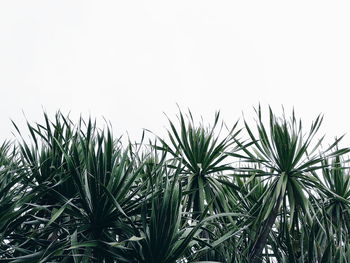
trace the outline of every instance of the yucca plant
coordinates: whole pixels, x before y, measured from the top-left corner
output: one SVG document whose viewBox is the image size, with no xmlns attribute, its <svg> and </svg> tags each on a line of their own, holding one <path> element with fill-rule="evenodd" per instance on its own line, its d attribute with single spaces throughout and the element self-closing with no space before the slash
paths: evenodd
<svg viewBox="0 0 350 263">
<path fill-rule="evenodd" d="M 118 146 L 119 142 L 114 140 L 110 129 L 103 131 L 97 131 L 96 127 L 89 120 L 86 132 L 81 131 L 69 152 L 65 152 L 65 159 L 69 168 L 69 173 L 72 178 L 77 189 L 77 193 L 74 205 L 68 211 L 69 215 L 74 219 L 77 233 L 76 243 L 73 247 L 86 247 L 85 254 L 91 253 L 90 257 L 99 262 L 112 262 L 116 258 L 121 261 L 129 262 L 128 257 L 124 255 L 125 248 L 117 243 L 122 244 L 136 233 L 136 225 L 138 218 L 138 214 L 143 200 L 148 193 L 141 193 L 142 187 L 137 183 L 142 167 L 135 167 L 134 162 L 134 154 L 129 147 L 125 150 Z"/>
<path fill-rule="evenodd" d="M 225 208 L 226 201 L 221 188 L 221 184 L 217 180 L 216 175 L 232 169 L 226 152 L 234 146 L 234 141 L 232 137 L 237 135 L 240 131 L 235 131 L 237 123 L 233 126 L 228 135 L 220 137 L 220 134 L 216 133 L 220 118 L 219 112 L 215 114 L 214 122 L 211 127 L 206 128 L 203 123 L 196 125 L 191 112 L 189 111 L 187 122 L 182 112 L 179 113 L 179 128 L 176 128 L 175 124 L 169 120 L 170 128 L 168 132 L 169 142 L 159 138 L 162 145 L 157 148 L 170 154 L 174 160 L 180 161 L 183 164 L 182 177 L 179 178 L 185 183 L 185 190 L 188 194 L 186 198 L 186 211 L 193 213 L 195 220 L 204 210 L 205 204 L 214 203 L 210 210 L 213 213 L 227 212 Z"/>
<path fill-rule="evenodd" d="M 343 161 L 341 157 L 337 156 L 332 160 L 324 160 L 324 167 L 322 170 L 322 178 L 319 182 L 320 184 L 317 190 L 322 198 L 323 198 L 324 208 L 328 215 L 332 225 L 337 228 L 337 244 L 341 245 L 345 239 L 349 238 L 350 232 L 350 172 L 349 167 L 346 166 L 347 162 Z"/>
<path fill-rule="evenodd" d="M 141 217 L 142 225 L 140 229 L 139 242 L 134 242 L 134 252 L 133 256 L 137 262 L 152 263 L 150 262 L 169 263 L 174 263 L 179 259 L 184 256 L 185 252 L 190 249 L 193 238 L 199 232 L 198 228 L 190 228 L 187 222 L 182 221 L 182 208 L 181 203 L 182 195 L 180 187 L 177 181 L 179 170 L 176 171 L 174 175 L 170 176 L 168 169 L 164 166 L 161 180 L 154 180 L 155 183 L 150 190 L 153 193 L 154 197 L 144 204 L 141 213 Z"/>
<path fill-rule="evenodd" d="M 139 190 L 140 188 L 135 182 L 141 168 L 135 169 L 130 151 L 121 149 L 113 138 L 110 130 L 104 131 L 98 131 L 94 124 L 90 120 L 86 123 L 81 119 L 78 126 L 73 127 L 69 119 L 57 114 L 55 123 L 51 123 L 45 114 L 46 126 L 38 124 L 36 128 L 29 125 L 30 132 L 32 136 L 32 145 L 24 141 L 20 145 L 22 160 L 24 168 L 20 171 L 24 179 L 22 183 L 27 183 L 26 195 L 32 197 L 27 205 L 27 210 L 22 216 L 22 222 L 17 224 L 17 229 L 12 230 L 16 233 L 7 237 L 14 250 L 12 254 L 13 260 L 31 260 L 35 262 L 45 262 L 49 260 L 68 260 L 72 257 L 77 262 L 94 259 L 100 262 L 104 260 L 111 261 L 119 247 L 108 243 L 126 240 L 133 235 L 135 227 L 131 217 L 140 205 L 143 197 Z M 118 251 L 118 259 L 123 259 L 122 253 Z"/>
<path fill-rule="evenodd" d="M 276 221 L 277 216 L 281 213 L 282 221 L 288 220 L 288 229 L 294 232 L 298 229 L 300 211 L 310 222 L 311 218 L 310 211 L 311 207 L 308 201 L 308 194 L 311 194 L 310 188 L 314 186 L 317 179 L 311 173 L 325 166 L 323 163 L 325 156 L 337 156 L 345 153 L 349 150 L 343 149 L 333 151 L 340 139 L 336 140 L 331 146 L 324 150 L 320 149 L 322 138 L 312 145 L 315 136 L 322 122 L 322 116 L 318 116 L 312 124 L 308 132 L 304 134 L 302 127 L 301 121 L 297 121 L 293 110 L 291 118 L 287 119 L 284 114 L 279 118 L 269 109 L 269 117 L 268 128 L 264 123 L 260 106 L 257 111 L 258 118 L 256 127 L 258 135 L 254 135 L 252 128 L 245 121 L 245 127 L 253 144 L 252 147 L 245 147 L 241 144 L 244 155 L 235 155 L 249 162 L 258 164 L 263 168 L 259 169 L 245 168 L 241 170 L 251 172 L 253 177 L 264 177 L 268 186 L 266 190 L 261 197 L 262 203 L 260 213 L 256 221 L 257 224 L 261 224 L 256 233 L 250 254 L 251 262 L 256 263 L 262 261 L 262 254 L 263 250 L 266 246 L 268 239 Z M 287 253 L 289 262 L 295 262 L 296 252 L 291 244 L 289 244 Z M 286 238 L 288 239 L 290 232 L 287 232 Z"/>
<path fill-rule="evenodd" d="M 318 220 L 314 224 L 320 224 L 320 226 L 315 234 L 315 241 L 318 245 L 319 257 L 329 261 L 340 262 L 349 262 L 350 256 L 350 238 L 350 178 L 349 167 L 347 167 L 347 161 L 342 160 L 342 158 L 338 156 L 332 159 L 324 159 L 324 166 L 325 166 L 320 174 L 315 173 L 315 176 L 319 178 L 319 184 L 317 188 L 315 188 L 318 194 L 317 198 L 314 203 L 314 205 L 318 211 L 317 216 Z"/>
<path fill-rule="evenodd" d="M 59 112 L 55 119 L 55 123 L 49 121 L 48 116 L 44 113 L 45 124 L 33 126 L 28 123 L 28 127 L 31 135 L 31 140 L 28 141 L 24 140 L 19 144 L 18 163 L 17 170 L 15 175 L 22 180 L 15 181 L 15 189 L 22 189 L 21 204 L 12 212 L 21 216 L 12 222 L 7 229 L 9 234 L 6 236 L 8 249 L 12 253 L 5 257 L 11 262 L 11 257 L 19 262 L 38 262 L 47 260 L 48 255 L 58 250 L 57 246 L 61 246 L 64 242 L 64 238 L 55 244 L 50 241 L 57 235 L 64 233 L 57 229 L 49 229 L 42 227 L 49 222 L 51 217 L 70 197 L 74 195 L 75 191 L 71 183 L 67 182 L 67 177 L 64 172 L 63 157 L 59 144 L 67 146 L 71 135 L 71 125 Z M 18 131 L 20 136 L 22 135 L 16 126 Z"/>
<path fill-rule="evenodd" d="M 25 202 L 31 200 L 25 197 L 25 188 L 27 187 L 20 184 L 22 179 L 21 174 L 21 167 L 16 149 L 12 143 L 8 142 L 4 142 L 0 147 L 0 258 L 7 257 L 13 253 L 13 250 L 9 244 L 10 240 L 7 239 L 14 234 L 12 230 L 18 222 L 20 216 L 26 209 Z"/>
<path fill-rule="evenodd" d="M 100 129 L 95 121 L 81 118 L 76 122 L 58 112 L 52 120 L 44 113 L 44 123 L 28 124 L 29 139 L 15 126 L 20 138 L 0 145 L 0 262 L 68 262 L 81 263 L 96 262 L 193 263 L 198 262 L 235 263 L 262 262 L 271 263 L 280 262 L 297 263 L 349 262 L 350 254 L 349 230 L 350 178 L 348 162 L 343 155 L 348 152 L 348 148 L 338 149 L 339 138 L 328 147 L 322 148 L 322 139 L 315 138 L 322 122 L 322 116 L 318 116 L 306 133 L 302 128 L 301 121 L 297 121 L 293 112 L 290 118 L 279 117 L 269 110 L 269 120 L 266 124 L 259 105 L 256 131 L 245 121 L 242 130 L 236 122 L 225 134 L 221 131 L 225 126 L 217 112 L 212 125 L 208 126 L 202 122 L 196 124 L 190 110 L 187 117 L 180 111 L 178 126 L 171 120 L 167 139 L 158 137 L 147 144 L 143 141 L 123 144 L 121 139 L 113 135 L 110 124 Z M 247 136 L 243 137 L 241 130 L 247 131 Z"/>
</svg>

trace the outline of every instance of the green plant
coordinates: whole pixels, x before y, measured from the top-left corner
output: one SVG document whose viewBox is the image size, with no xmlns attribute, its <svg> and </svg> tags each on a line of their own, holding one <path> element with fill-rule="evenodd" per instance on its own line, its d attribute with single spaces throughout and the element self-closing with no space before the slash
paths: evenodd
<svg viewBox="0 0 350 263">
<path fill-rule="evenodd" d="M 72 262 L 76 263 L 99 262 L 187 263 L 212 262 L 232 263 L 265 262 L 311 263 L 324 262 L 349 262 L 350 254 L 349 230 L 350 208 L 350 174 L 344 154 L 348 153 L 348 148 L 339 149 L 339 138 L 327 148 L 321 146 L 322 139 L 315 138 L 322 122 L 321 115 L 316 118 L 306 134 L 302 128 L 301 121 L 297 121 L 293 112 L 290 118 L 279 117 L 270 110 L 268 124 L 264 121 L 260 107 L 256 110 L 258 118 L 255 129 L 246 122 L 241 130 L 236 122 L 224 135 L 221 131 L 225 126 L 217 112 L 211 126 L 195 122 L 190 111 L 186 117 L 180 110 L 178 128 L 171 120 L 167 139 L 157 137 L 155 141 L 122 144 L 121 138 L 113 135 L 110 125 L 100 130 L 94 120 L 81 118 L 76 122 L 58 112 L 52 120 L 45 113 L 43 123 L 28 124 L 29 139 L 16 127 L 20 139 L 0 145 L 0 262 Z M 244 137 L 242 130 L 248 132 Z"/>
</svg>

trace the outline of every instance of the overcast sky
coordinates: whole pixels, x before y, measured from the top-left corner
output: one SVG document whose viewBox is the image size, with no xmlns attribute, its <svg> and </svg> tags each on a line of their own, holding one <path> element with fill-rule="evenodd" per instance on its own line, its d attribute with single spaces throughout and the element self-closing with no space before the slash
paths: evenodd
<svg viewBox="0 0 350 263">
<path fill-rule="evenodd" d="M 22 126 L 26 117 L 32 121 L 41 121 L 43 108 L 50 114 L 58 110 L 77 116 L 81 114 L 111 120 L 116 134 L 128 132 L 135 138 L 145 127 L 161 134 L 167 123 L 163 111 L 171 117 L 177 113 L 177 102 L 184 110 L 188 107 L 197 115 L 202 115 L 205 120 L 211 121 L 215 110 L 221 110 L 225 121 L 231 124 L 244 113 L 246 118 L 253 118 L 253 107 L 260 103 L 264 106 L 269 104 L 278 110 L 282 104 L 289 110 L 294 107 L 297 113 L 307 124 L 320 113 L 325 113 L 323 128 L 329 138 L 350 132 L 349 102 L 350 72 L 350 1 L 202 1 L 152 1 L 70 1 L 56 0 L 31 1 L 1 0 L 0 5 L 0 139 L 11 138 L 11 118 Z M 350 133 L 345 140 L 350 146 Z"/>
</svg>

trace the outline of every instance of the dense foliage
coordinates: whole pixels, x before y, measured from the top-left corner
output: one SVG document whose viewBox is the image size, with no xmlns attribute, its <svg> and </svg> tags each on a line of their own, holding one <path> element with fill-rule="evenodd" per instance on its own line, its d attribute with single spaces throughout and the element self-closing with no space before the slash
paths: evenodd
<svg viewBox="0 0 350 263">
<path fill-rule="evenodd" d="M 177 121 L 169 120 L 168 136 L 164 138 L 155 137 L 146 143 L 144 138 L 136 143 L 122 143 L 122 139 L 114 137 L 110 125 L 100 130 L 94 121 L 81 119 L 76 123 L 59 112 L 52 120 L 44 113 L 44 123 L 28 124 L 28 131 L 24 134 L 15 126 L 18 133 L 17 140 L 3 143 L 0 148 L 0 262 L 142 262 L 146 263 L 215 262 L 241 263 L 246 262 L 288 262 L 293 263 L 350 262 L 350 176 L 346 156 L 349 150 L 338 146 L 339 138 L 325 148 L 317 134 L 322 121 L 322 116 L 318 116 L 308 129 L 304 130 L 301 121 L 297 120 L 293 112 L 290 117 L 275 115 L 270 108 L 268 114 L 263 115 L 260 106 L 256 109 L 257 117 L 254 125 L 250 125 L 248 121 L 238 122 L 227 128 L 217 113 L 211 125 L 195 121 L 191 113 L 179 113 Z"/>
</svg>

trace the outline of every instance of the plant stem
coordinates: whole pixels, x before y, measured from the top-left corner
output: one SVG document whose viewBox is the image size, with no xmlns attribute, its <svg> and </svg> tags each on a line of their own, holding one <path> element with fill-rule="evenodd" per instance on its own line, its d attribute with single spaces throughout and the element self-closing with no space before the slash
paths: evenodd
<svg viewBox="0 0 350 263">
<path fill-rule="evenodd" d="M 277 200 L 276 204 L 270 215 L 267 219 L 262 230 L 253 246 L 250 258 L 251 258 L 251 263 L 261 263 L 262 261 L 262 252 L 267 242 L 268 236 L 271 230 L 279 212 L 283 197 L 282 192 Z"/>
</svg>

